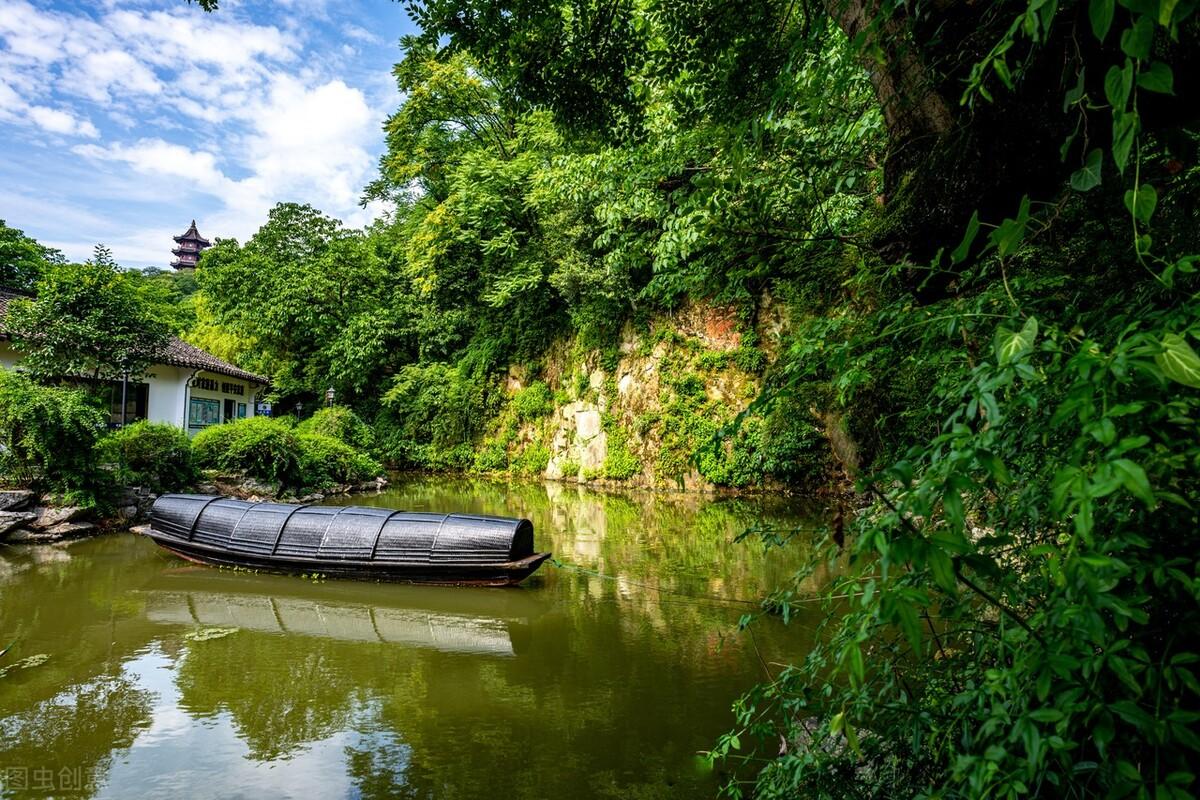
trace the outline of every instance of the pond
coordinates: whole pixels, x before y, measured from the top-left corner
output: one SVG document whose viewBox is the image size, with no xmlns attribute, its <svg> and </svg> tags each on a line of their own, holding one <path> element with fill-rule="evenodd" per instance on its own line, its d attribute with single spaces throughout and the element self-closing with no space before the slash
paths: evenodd
<svg viewBox="0 0 1200 800">
<path fill-rule="evenodd" d="M 519 589 L 477 589 L 324 581 L 198 567 L 173 558 L 142 537 L 121 532 L 64 546 L 0 547 L 0 648 L 17 641 L 0 666 L 43 653 L 46 662 L 0 676 L 0 779 L 3 797 L 58 795 L 124 798 L 236 797 L 641 798 L 712 796 L 721 781 L 696 756 L 732 725 L 731 702 L 763 676 L 764 664 L 801 658 L 816 618 L 756 625 L 755 643 L 735 627 L 763 591 L 783 582 L 803 557 L 815 515 L 780 498 L 715 498 L 681 494 L 603 493 L 569 485 L 421 477 L 399 479 L 388 492 L 336 501 L 419 510 L 448 510 L 530 517 L 539 549 L 551 549 L 565 566 L 547 564 Z M 802 530 L 794 545 L 765 555 L 761 543 L 733 541 L 748 525 Z"/>
</svg>

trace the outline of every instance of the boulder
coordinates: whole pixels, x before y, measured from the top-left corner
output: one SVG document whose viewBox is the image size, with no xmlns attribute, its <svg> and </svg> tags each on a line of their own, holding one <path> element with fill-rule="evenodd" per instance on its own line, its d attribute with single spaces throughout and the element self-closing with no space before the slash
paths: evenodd
<svg viewBox="0 0 1200 800">
<path fill-rule="evenodd" d="M 118 509 L 117 514 L 118 519 L 123 522 L 131 522 L 136 520 L 139 515 L 139 509 L 138 505 L 127 505 Z"/>
<path fill-rule="evenodd" d="M 28 508 L 34 500 L 34 493 L 29 490 L 0 490 L 0 511 L 22 511 Z"/>
<path fill-rule="evenodd" d="M 57 540 L 57 538 L 42 531 L 35 531 L 28 528 L 17 528 L 8 535 L 7 542 L 10 544 L 21 544 L 50 543 Z"/>
<path fill-rule="evenodd" d="M 47 530 L 46 534 L 56 537 L 58 540 L 79 538 L 93 534 L 97 531 L 97 526 L 89 522 L 64 522 Z"/>
<path fill-rule="evenodd" d="M 37 514 L 37 518 L 31 523 L 30 527 L 40 530 L 46 530 L 62 524 L 76 521 L 85 516 L 89 510 L 81 507 L 71 506 L 61 507 L 35 507 L 32 512 Z"/>
<path fill-rule="evenodd" d="M 37 514 L 29 512 L 0 511 L 0 541 L 3 541 L 9 533 L 19 528 L 25 527 L 37 519 Z"/>
<path fill-rule="evenodd" d="M 586 441 L 594 438 L 598 436 L 601 430 L 601 418 L 598 410 L 593 407 L 578 410 L 575 414 L 575 424 L 577 437 L 581 440 Z"/>
<path fill-rule="evenodd" d="M 47 529 L 17 528 L 9 535 L 8 542 L 14 544 L 46 544 L 69 540 L 82 538 L 98 532 L 97 526 L 89 522 L 64 522 Z"/>
</svg>

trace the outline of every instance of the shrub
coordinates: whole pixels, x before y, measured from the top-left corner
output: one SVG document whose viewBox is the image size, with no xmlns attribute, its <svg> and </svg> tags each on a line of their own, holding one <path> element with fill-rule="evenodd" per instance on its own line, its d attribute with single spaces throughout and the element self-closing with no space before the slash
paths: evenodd
<svg viewBox="0 0 1200 800">
<path fill-rule="evenodd" d="M 470 443 L 482 432 L 495 410 L 496 393 L 487 378 L 466 374 L 448 364 L 408 365 L 400 370 L 391 387 L 382 398 L 384 410 L 376 420 L 381 452 L 391 461 L 430 468 L 465 468 L 473 462 Z"/>
<path fill-rule="evenodd" d="M 515 474 L 526 476 L 539 476 L 544 473 L 549 463 L 551 456 L 550 450 L 542 444 L 533 443 L 525 447 L 513 461 L 512 469 Z"/>
<path fill-rule="evenodd" d="M 301 432 L 296 436 L 300 447 L 299 464 L 299 482 L 304 488 L 323 489 L 339 484 L 352 484 L 370 480 L 383 473 L 383 468 L 369 456 L 334 437 L 315 432 Z"/>
<path fill-rule="evenodd" d="M 99 461 L 116 465 L 118 480 L 124 484 L 145 486 L 155 492 L 176 491 L 193 484 L 198 476 L 190 440 L 182 430 L 171 425 L 141 421 L 128 426 L 104 438 L 98 448 Z"/>
<path fill-rule="evenodd" d="M 553 408 L 553 396 L 548 386 L 540 381 L 535 381 L 515 394 L 512 400 L 512 406 L 519 420 L 526 422 L 538 419 L 550 413 Z"/>
<path fill-rule="evenodd" d="M 603 463 L 602 471 L 605 478 L 616 480 L 626 480 L 641 472 L 642 466 L 639 460 L 629 451 L 625 433 L 614 426 L 608 435 L 608 445 L 606 457 Z"/>
<path fill-rule="evenodd" d="M 476 454 L 474 460 L 474 470 L 482 472 L 502 471 L 508 467 L 507 447 L 503 441 L 492 440 L 486 443 Z"/>
<path fill-rule="evenodd" d="M 355 412 L 343 405 L 320 409 L 297 426 L 297 431 L 303 433 L 314 433 L 332 437 L 360 451 L 373 452 L 376 444 L 374 432 Z"/>
<path fill-rule="evenodd" d="M 96 493 L 105 477 L 96 467 L 94 449 L 105 428 L 106 418 L 95 399 L 82 390 L 41 386 L 23 374 L 0 368 L 0 481 L 68 494 L 70 501 L 90 505 L 95 502 Z"/>
<path fill-rule="evenodd" d="M 278 481 L 286 487 L 302 487 L 300 464 L 301 446 L 297 434 L 284 423 L 269 417 L 253 417 L 208 428 L 197 434 L 192 443 L 196 461 L 199 467 L 244 474 L 264 481 Z"/>
</svg>

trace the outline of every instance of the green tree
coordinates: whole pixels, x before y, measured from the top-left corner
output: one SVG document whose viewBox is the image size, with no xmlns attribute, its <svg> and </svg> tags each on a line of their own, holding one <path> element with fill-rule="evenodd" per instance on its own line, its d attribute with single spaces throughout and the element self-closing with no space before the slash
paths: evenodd
<svg viewBox="0 0 1200 800">
<path fill-rule="evenodd" d="M 20 291 L 31 291 L 44 271 L 52 264 L 62 263 L 63 257 L 58 251 L 43 246 L 33 239 L 24 235 L 22 231 L 9 227 L 4 220 L 0 220 L 0 289 L 14 289 Z"/>
<path fill-rule="evenodd" d="M 167 326 L 155 316 L 133 277 L 114 262 L 107 248 L 97 245 L 93 259 L 83 264 L 62 263 L 50 265 L 36 284 L 37 297 L 11 302 L 5 323 L 15 348 L 22 353 L 22 367 L 42 379 L 85 377 L 96 379 L 115 379 L 125 374 L 138 375 L 150 364 L 165 344 L 169 335 Z"/>
<path fill-rule="evenodd" d="M 279 393 L 321 396 L 331 383 L 343 396 L 369 384 L 374 365 L 358 360 L 365 373 L 348 375 L 345 368 L 360 347 L 374 347 L 373 353 L 384 353 L 389 345 L 388 321 L 378 315 L 393 290 L 387 269 L 364 233 L 350 230 L 310 206 L 284 203 L 271 210 L 267 223 L 243 246 L 232 240 L 220 240 L 203 254 L 196 276 L 203 293 L 203 309 L 223 329 L 222 336 L 233 335 L 259 352 L 252 365 L 269 373 Z"/>
</svg>

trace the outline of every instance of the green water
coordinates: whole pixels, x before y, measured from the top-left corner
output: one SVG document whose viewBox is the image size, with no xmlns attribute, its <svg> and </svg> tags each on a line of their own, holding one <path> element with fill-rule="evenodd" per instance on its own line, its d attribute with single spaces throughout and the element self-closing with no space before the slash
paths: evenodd
<svg viewBox="0 0 1200 800">
<path fill-rule="evenodd" d="M 782 581 L 802 555 L 804 535 L 790 551 L 763 556 L 761 545 L 732 542 L 746 526 L 812 527 L 812 514 L 786 501 L 644 494 L 610 495 L 567 486 L 422 478 L 402 481 L 385 494 L 341 501 L 411 509 L 455 510 L 530 517 L 539 548 L 598 576 L 547 565 L 520 589 L 472 589 L 314 581 L 196 567 L 168 556 L 144 538 L 123 532 L 64 546 L 0 547 L 0 648 L 18 639 L 0 667 L 39 653 L 49 659 L 0 678 L 0 796 L 182 797 L 642 798 L 712 796 L 721 778 L 703 769 L 695 755 L 731 726 L 730 701 L 764 675 L 759 655 L 734 626 L 749 606 L 736 603 Z M 801 656 L 813 618 L 786 627 L 774 620 L 757 630 L 758 650 L 768 663 Z M 237 629 L 219 639 L 194 636 L 210 628 Z"/>
</svg>

